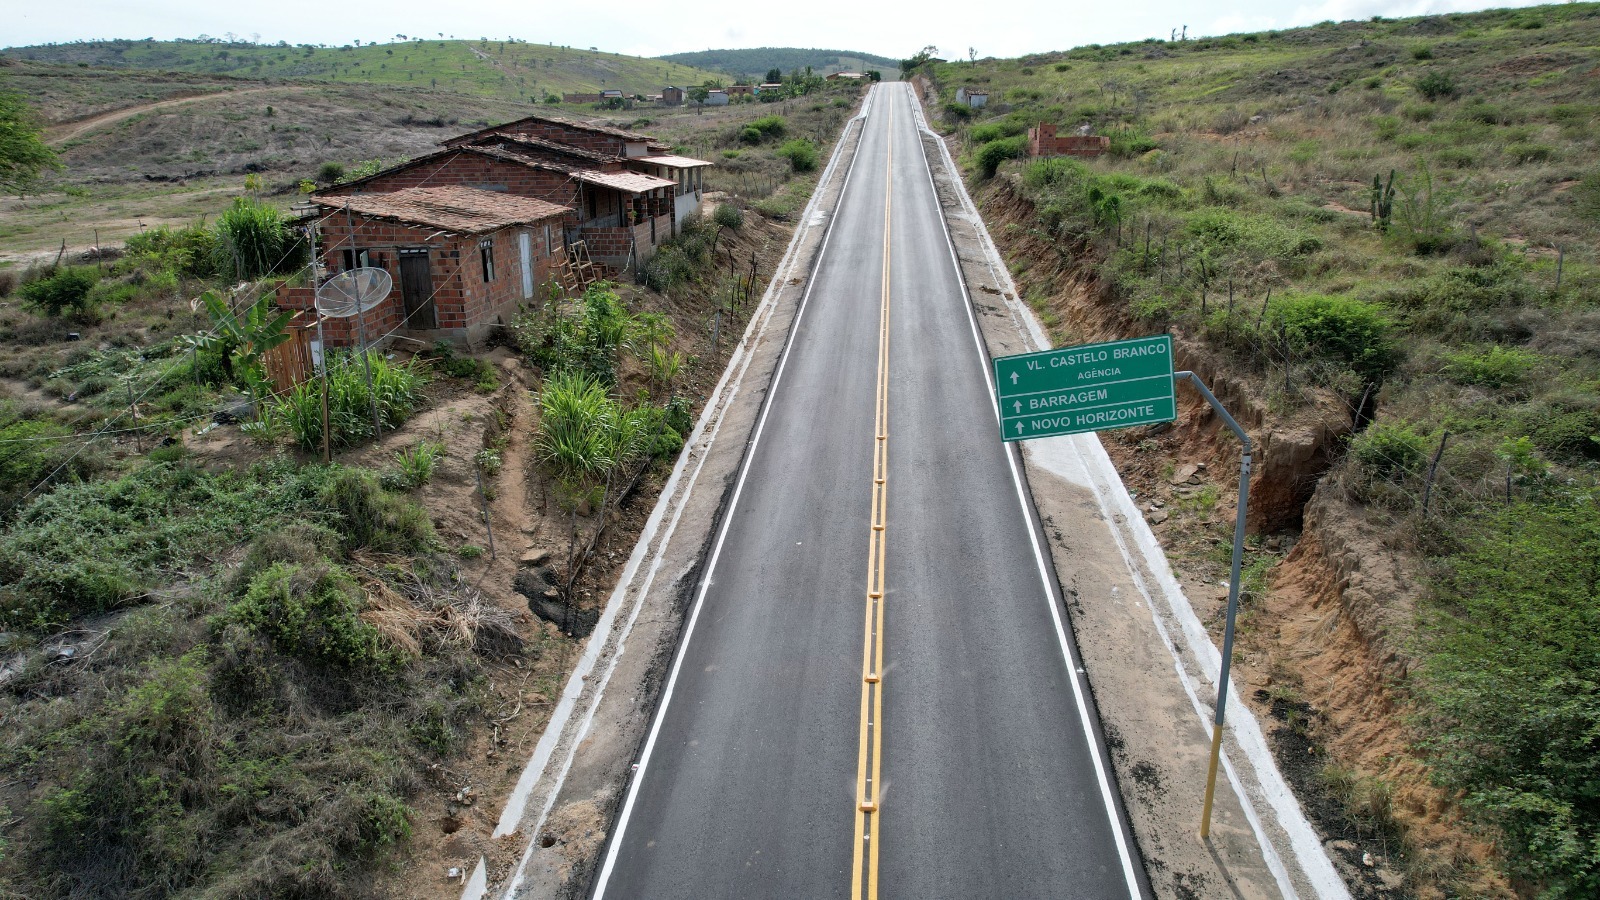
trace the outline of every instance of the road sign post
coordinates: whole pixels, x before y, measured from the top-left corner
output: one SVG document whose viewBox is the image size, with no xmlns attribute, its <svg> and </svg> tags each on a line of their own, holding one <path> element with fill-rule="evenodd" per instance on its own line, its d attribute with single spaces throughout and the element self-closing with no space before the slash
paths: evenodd
<svg viewBox="0 0 1600 900">
<path fill-rule="evenodd" d="M 1171 421 L 1176 415 L 1171 336 L 1164 334 L 1150 337 L 1061 348 L 993 359 L 1002 440 L 1011 441 Z"/>
<path fill-rule="evenodd" d="M 1175 381 L 1189 380 L 1243 443 L 1226 619 L 1215 707 L 1210 758 L 1200 829 L 1201 839 L 1208 840 L 1223 732 L 1238 603 L 1252 453 L 1249 436 L 1208 388 L 1192 371 L 1174 371 L 1170 334 L 1069 347 L 993 359 L 998 414 L 1002 441 L 1015 441 L 1172 421 L 1176 418 Z"/>
</svg>

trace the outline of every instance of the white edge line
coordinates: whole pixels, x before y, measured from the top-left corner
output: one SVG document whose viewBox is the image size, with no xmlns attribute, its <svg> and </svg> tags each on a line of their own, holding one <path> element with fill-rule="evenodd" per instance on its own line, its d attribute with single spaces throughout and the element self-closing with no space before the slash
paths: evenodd
<svg viewBox="0 0 1600 900">
<path fill-rule="evenodd" d="M 1326 900 L 1349 900 L 1349 889 L 1337 873 L 1298 802 L 1278 770 L 1252 712 L 1230 690 L 1230 705 L 1236 712 L 1227 723 L 1288 839 L 1297 863 L 1319 898 Z M 1098 438 L 1092 435 L 1073 435 L 1075 447 L 1091 446 L 1090 459 L 1083 459 L 1086 471 L 1100 475 L 1093 490 L 1104 511 L 1110 512 L 1110 503 L 1120 507 L 1126 527 L 1133 531 L 1149 570 L 1157 575 L 1165 599 L 1190 643 L 1198 662 L 1215 684 L 1221 657 L 1175 580 L 1153 562 L 1164 557 L 1146 523 L 1136 510 Z M 1265 860 L 1286 897 L 1298 896 L 1231 760 L 1224 753 L 1223 760 L 1230 782 L 1256 835 Z M 1010 291 L 1006 304 L 1036 347 L 1049 349 L 1049 342 L 1031 311 L 1014 299 L 1020 296 L 984 227 L 976 228 L 994 279 Z M 1211 714 L 1199 698 L 1196 686 L 1185 668 L 1180 651 L 1174 646 L 1146 589 L 1139 569 L 1118 528 L 1111 529 L 1128 568 L 1150 607 L 1153 620 L 1173 656 L 1175 668 L 1204 725 L 1209 728 Z M 983 219 L 959 182 L 957 192 L 975 223 L 981 227 Z M 944 142 L 924 126 L 936 139 L 951 173 L 957 172 Z"/>
<path fill-rule="evenodd" d="M 740 474 L 723 520 L 682 638 L 650 732 L 629 786 L 629 790 L 612 832 L 606 857 L 591 895 L 594 900 L 603 898 L 637 795 L 645 777 L 652 752 L 675 689 L 675 685 L 726 537 L 776 394 L 792 347 L 792 338 L 798 331 L 815 282 L 813 277 L 808 282 L 794 318 L 789 327 L 791 340 L 785 344 L 749 445 L 742 461 Z M 829 218 L 813 271 L 822 265 L 837 214 Z M 860 157 L 858 152 L 853 154 L 836 205 L 843 205 L 856 159 Z M 842 136 L 836 147 L 831 169 L 843 151 L 845 141 Z M 821 180 L 809 206 L 814 205 L 823 193 Z M 865 108 L 856 118 L 864 121 L 871 108 Z"/>
<path fill-rule="evenodd" d="M 1044 595 L 1055 627 L 1064 663 L 1068 670 L 1083 731 L 1094 764 L 1103 802 L 1110 820 L 1130 897 L 1139 898 L 1143 896 L 1125 832 L 1125 827 L 1095 735 L 1094 725 L 1088 709 L 1080 670 L 1073 658 L 1053 587 L 1054 579 L 1041 548 L 1030 511 L 1029 499 L 1021 479 L 1014 453 L 1002 444 L 1002 451 L 1008 463 L 1024 523 L 1037 564 Z M 919 137 L 918 145 L 924 160 L 934 206 L 946 240 L 955 278 L 961 290 L 974 341 L 978 364 L 991 395 L 995 393 L 990 371 L 989 359 L 973 310 L 973 306 L 953 240 L 950 235 L 927 154 Z M 922 131 L 933 134 L 923 123 L 919 104 L 913 92 L 910 101 Z M 1000 413 L 996 408 L 994 413 L 998 422 Z"/>
<path fill-rule="evenodd" d="M 721 403 L 708 402 L 659 498 L 579 663 L 569 677 L 564 693 L 499 819 L 492 837 L 499 838 L 514 832 L 525 815 L 527 802 L 544 773 L 583 691 L 588 676 L 605 647 L 628 589 L 652 542 L 658 549 L 610 662 L 542 810 L 528 834 L 528 845 L 503 896 L 511 897 L 522 882 L 536 836 L 557 799 L 564 779 L 588 730 L 624 648 L 623 643 L 637 619 L 694 484 L 709 457 L 726 410 L 736 396 L 755 354 L 753 337 L 764 331 L 776 311 L 776 299 L 787 280 L 774 277 L 761 304 L 768 308 L 750 321 L 740 346 L 710 397 L 717 398 L 729 391 Z M 796 236 L 777 269 L 792 271 L 813 210 L 838 160 L 837 153 L 819 180 L 819 187 L 804 211 Z M 709 424 L 710 431 L 693 475 L 680 493 L 675 489 L 693 448 Z M 655 542 L 654 533 L 674 495 L 683 497 L 659 542 Z M 870 93 L 863 110 L 850 121 L 865 119 L 872 99 Z M 463 900 L 476 900 L 487 893 L 486 889 L 475 896 L 463 893 Z M 849 126 L 848 121 L 837 146 L 843 147 Z M 740 375 L 729 384 L 730 377 L 737 367 Z"/>
</svg>

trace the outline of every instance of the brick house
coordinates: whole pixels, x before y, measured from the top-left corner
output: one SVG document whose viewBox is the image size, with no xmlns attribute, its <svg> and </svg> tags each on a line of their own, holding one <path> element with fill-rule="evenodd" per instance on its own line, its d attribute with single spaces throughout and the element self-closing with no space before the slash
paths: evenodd
<svg viewBox="0 0 1600 900">
<path fill-rule="evenodd" d="M 678 106 L 682 105 L 685 101 L 685 89 L 675 86 L 666 86 L 663 90 L 660 96 L 660 101 L 663 105 Z"/>
<path fill-rule="evenodd" d="M 540 200 L 459 185 L 400 188 L 389 192 L 317 197 L 316 230 L 320 236 L 318 261 L 326 272 L 338 272 L 362 266 L 386 269 L 394 282 L 390 294 L 359 318 L 324 319 L 324 333 L 329 346 L 355 345 L 360 328 L 369 342 L 395 331 L 427 340 L 481 340 L 497 325 L 509 321 L 518 306 L 540 296 L 554 269 L 566 259 L 561 226 L 570 209 Z M 314 289 L 280 287 L 275 301 L 280 308 L 310 310 L 314 300 Z M 311 327 L 313 317 L 301 316 L 302 327 Z"/>
<path fill-rule="evenodd" d="M 1057 126 L 1049 123 L 1040 123 L 1028 130 L 1028 154 L 1033 157 L 1060 155 L 1068 155 L 1090 158 L 1099 156 L 1108 150 L 1110 137 L 1089 135 L 1057 135 Z"/>
</svg>

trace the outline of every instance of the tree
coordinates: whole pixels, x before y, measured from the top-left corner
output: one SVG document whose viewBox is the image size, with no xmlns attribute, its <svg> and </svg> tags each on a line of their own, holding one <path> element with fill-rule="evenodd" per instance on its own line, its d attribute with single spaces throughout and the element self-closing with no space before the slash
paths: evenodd
<svg viewBox="0 0 1600 900">
<path fill-rule="evenodd" d="M 783 79 L 783 75 L 781 69 L 775 67 L 768 70 L 765 76 L 765 82 L 771 84 L 780 83 Z"/>
<path fill-rule="evenodd" d="M 34 113 L 18 94 L 11 92 L 0 92 L 0 190 L 22 192 L 30 188 L 45 170 L 58 171 L 63 168 L 56 155 L 41 139 L 41 131 Z"/>
</svg>

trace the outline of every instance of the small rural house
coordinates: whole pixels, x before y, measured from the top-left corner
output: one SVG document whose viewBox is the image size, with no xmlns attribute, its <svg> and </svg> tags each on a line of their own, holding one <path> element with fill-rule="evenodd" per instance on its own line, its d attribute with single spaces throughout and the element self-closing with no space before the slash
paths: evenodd
<svg viewBox="0 0 1600 900">
<path fill-rule="evenodd" d="M 685 89 L 675 86 L 667 86 L 662 90 L 660 101 L 663 105 L 676 106 L 684 105 L 685 97 Z"/>
<path fill-rule="evenodd" d="M 710 106 L 725 106 L 729 104 L 730 98 L 726 90 L 720 89 L 712 89 L 707 91 L 707 96 L 703 104 Z"/>
<path fill-rule="evenodd" d="M 1085 134 L 1071 135 L 1058 135 L 1056 125 L 1049 123 L 1039 123 L 1027 132 L 1029 155 L 1033 157 L 1064 155 L 1093 158 L 1107 151 L 1110 141 L 1109 137 Z"/>
<path fill-rule="evenodd" d="M 436 152 L 314 194 L 314 221 L 326 275 L 365 265 L 387 268 L 395 279 L 394 295 L 362 319 L 369 336 L 400 329 L 430 339 L 478 340 L 520 303 L 539 295 L 574 243 L 581 240 L 590 259 L 609 277 L 645 262 L 700 206 L 706 161 L 679 156 L 650 136 L 607 126 L 540 114 L 451 138 Z M 285 309 L 312 309 L 311 288 L 285 289 L 280 290 L 278 304 Z M 353 342 L 351 323 L 324 323 L 330 346 Z"/>
<path fill-rule="evenodd" d="M 753 97 L 755 92 L 755 86 L 747 84 L 734 84 L 726 87 L 725 90 L 730 98 L 741 97 Z"/>
<path fill-rule="evenodd" d="M 509 321 L 519 304 L 532 300 L 566 256 L 560 228 L 568 209 L 544 201 L 458 185 L 405 188 L 394 192 L 318 197 L 316 219 L 320 268 L 332 274 L 360 266 L 388 270 L 394 285 L 388 297 L 356 319 L 324 319 L 323 327 L 328 346 L 352 346 L 362 330 L 369 341 L 396 331 L 440 339 L 482 340 L 494 326 Z M 313 288 L 280 288 L 276 300 L 280 309 L 313 309 Z M 301 327 L 312 326 L 313 318 L 301 316 Z"/>
<path fill-rule="evenodd" d="M 859 81 L 866 80 L 868 76 L 864 73 L 854 72 L 841 72 L 843 71 L 829 74 L 825 76 L 825 80 L 832 81 L 846 80 L 849 81 Z"/>
<path fill-rule="evenodd" d="M 986 107 L 989 96 L 988 91 L 969 88 L 963 86 L 958 88 L 955 97 L 956 102 L 974 109 Z"/>
</svg>

